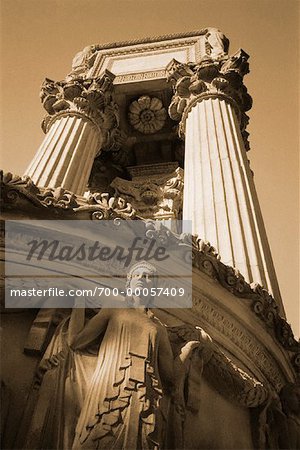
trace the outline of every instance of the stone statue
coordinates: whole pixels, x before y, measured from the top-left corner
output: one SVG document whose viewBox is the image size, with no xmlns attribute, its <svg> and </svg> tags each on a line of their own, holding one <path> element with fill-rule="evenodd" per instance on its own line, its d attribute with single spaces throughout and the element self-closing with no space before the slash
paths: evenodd
<svg viewBox="0 0 300 450">
<path fill-rule="evenodd" d="M 215 59 L 219 59 L 224 58 L 227 54 L 229 46 L 229 41 L 224 34 L 215 28 L 207 28 L 205 36 L 205 43 L 206 51 L 210 57 L 210 58 Z"/>
<path fill-rule="evenodd" d="M 287 418 L 288 440 L 290 442 L 283 442 L 280 448 L 284 448 L 296 450 L 300 450 L 300 384 L 288 383 L 282 389 L 280 393 L 280 398 L 283 411 Z"/>
<path fill-rule="evenodd" d="M 97 358 L 96 367 L 86 395 L 76 429 L 76 434 L 72 449 L 139 449 L 159 449 L 163 447 L 168 409 L 168 399 L 173 383 L 173 355 L 165 328 L 144 305 L 147 299 L 133 296 L 130 300 L 130 307 L 125 309 L 108 309 L 100 311 L 77 335 L 74 330 L 79 324 L 78 316 L 82 313 L 80 309 L 74 310 L 70 321 L 71 333 L 71 344 L 75 353 L 86 348 L 100 335 L 104 335 Z M 154 268 L 149 263 L 138 263 L 130 270 L 128 277 L 131 288 L 153 287 Z M 72 321 L 78 322 L 74 328 Z M 83 326 L 83 315 L 81 321 Z"/>
<path fill-rule="evenodd" d="M 66 79 L 67 81 L 78 78 L 86 76 L 87 72 L 93 63 L 95 59 L 98 46 L 94 45 L 87 46 L 81 51 L 76 54 L 72 61 L 72 71 L 67 75 Z"/>
<path fill-rule="evenodd" d="M 182 450 L 186 449 L 185 442 L 185 431 L 186 411 L 189 410 L 195 414 L 199 411 L 201 392 L 201 380 L 204 366 L 211 357 L 211 351 L 210 346 L 211 340 L 210 336 L 201 329 L 197 340 L 190 340 L 183 345 L 174 360 L 174 376 L 175 384 L 172 396 L 172 404 L 169 421 L 168 448 Z"/>
<path fill-rule="evenodd" d="M 145 305 L 149 299 L 134 296 L 128 299 L 128 308 L 102 309 L 89 320 L 85 318 L 85 308 L 78 301 L 69 318 L 64 320 L 59 326 L 47 350 L 39 370 L 41 378 L 35 382 L 39 385 L 39 392 L 24 448 L 65 449 L 165 449 L 168 411 L 174 383 L 173 363 L 174 359 L 166 329 Z M 131 268 L 128 275 L 128 284 L 132 289 L 145 287 L 152 288 L 155 284 L 155 267 L 145 262 L 140 262 Z"/>
</svg>

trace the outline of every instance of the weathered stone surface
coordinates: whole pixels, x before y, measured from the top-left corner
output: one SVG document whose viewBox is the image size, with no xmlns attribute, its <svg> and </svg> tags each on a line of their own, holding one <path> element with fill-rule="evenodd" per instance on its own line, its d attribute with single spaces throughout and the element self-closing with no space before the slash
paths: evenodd
<svg viewBox="0 0 300 450">
<path fill-rule="evenodd" d="M 245 152 L 248 148 L 246 128 L 251 99 L 242 81 L 248 70 L 248 55 L 242 50 L 228 57 L 228 40 L 218 29 L 206 28 L 199 32 L 103 46 L 89 46 L 75 56 L 70 74 L 61 82 L 46 80 L 42 88 L 41 99 L 48 114 L 43 124 L 46 138 L 29 169 L 32 178 L 1 173 L 1 202 L 4 219 L 59 219 L 100 220 L 113 219 L 140 220 L 146 236 L 180 249 L 184 257 L 188 248 L 193 265 L 192 309 L 140 309 L 105 311 L 83 310 L 5 311 L 2 322 L 5 350 L 2 361 L 4 384 L 2 403 L 7 414 L 1 431 L 5 448 L 83 448 L 109 448 L 116 443 L 124 448 L 149 449 L 149 442 L 161 448 L 188 449 L 299 448 L 299 405 L 300 343 L 295 338 L 274 289 L 274 275 L 252 179 Z M 177 234 L 164 225 L 170 219 L 181 217 L 182 209 L 193 211 L 197 235 Z M 185 193 L 182 203 L 183 171 L 183 144 L 175 134 L 178 120 L 185 143 Z M 0 252 L 4 251 L 5 232 L 1 230 Z M 92 167 L 91 192 L 86 191 Z M 29 286 L 30 280 L 23 278 L 24 286 Z M 171 118 L 165 116 L 168 105 Z M 175 95 L 171 101 L 172 82 Z"/>
</svg>

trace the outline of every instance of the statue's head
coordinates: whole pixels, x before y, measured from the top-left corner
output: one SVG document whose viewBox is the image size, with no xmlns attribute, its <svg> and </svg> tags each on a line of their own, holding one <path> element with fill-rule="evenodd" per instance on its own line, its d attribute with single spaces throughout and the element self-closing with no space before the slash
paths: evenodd
<svg viewBox="0 0 300 450">
<path fill-rule="evenodd" d="M 140 261 L 132 265 L 127 275 L 126 289 L 130 289 L 134 293 L 141 299 L 143 304 L 147 304 L 147 306 L 151 306 L 152 301 L 155 296 L 151 295 L 151 288 L 157 288 L 157 271 L 155 266 L 145 261 Z M 152 290 L 152 294 L 156 291 Z"/>
</svg>

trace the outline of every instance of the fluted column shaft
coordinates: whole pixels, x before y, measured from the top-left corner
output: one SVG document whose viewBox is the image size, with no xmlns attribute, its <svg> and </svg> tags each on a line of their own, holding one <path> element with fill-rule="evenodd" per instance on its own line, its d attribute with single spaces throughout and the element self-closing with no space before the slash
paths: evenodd
<svg viewBox="0 0 300 450">
<path fill-rule="evenodd" d="M 238 269 L 248 282 L 257 282 L 263 286 L 276 297 L 281 298 L 258 202 L 254 184 L 235 112 L 232 106 L 223 99 L 217 98 L 208 98 L 195 104 L 189 113 L 186 121 L 185 162 L 185 179 L 183 205 L 183 219 L 191 220 L 193 232 L 203 239 L 209 241 L 219 252 L 224 263 Z"/>
<path fill-rule="evenodd" d="M 93 79 L 85 79 L 56 82 L 46 79 L 42 87 L 41 98 L 44 106 L 48 113 L 43 122 L 42 127 L 46 134 L 45 138 L 25 173 L 37 186 L 54 188 L 59 187 L 81 195 L 87 186 L 94 159 L 101 151 L 105 147 L 113 146 L 112 137 L 117 136 L 117 107 L 113 100 L 112 93 L 113 88 L 112 83 L 115 76 L 106 70 L 103 76 Z"/>
<path fill-rule="evenodd" d="M 36 185 L 54 188 L 61 186 L 65 189 L 78 194 L 82 194 L 87 184 L 94 159 L 98 149 L 101 144 L 101 138 L 99 130 L 89 120 L 82 117 L 63 116 L 54 122 L 37 152 L 35 157 L 27 169 L 26 173 Z"/>
</svg>

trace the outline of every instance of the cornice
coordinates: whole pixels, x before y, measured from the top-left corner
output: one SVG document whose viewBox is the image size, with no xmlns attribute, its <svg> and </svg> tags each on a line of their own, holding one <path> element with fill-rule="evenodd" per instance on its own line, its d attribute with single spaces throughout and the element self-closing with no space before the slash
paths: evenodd
<svg viewBox="0 0 300 450">
<path fill-rule="evenodd" d="M 76 220 L 81 213 L 85 213 L 89 219 L 103 220 L 112 219 L 118 217 L 125 219 L 131 219 L 135 217 L 136 213 L 131 204 L 127 203 L 123 198 L 109 195 L 108 193 L 94 193 L 86 197 L 79 196 L 62 188 L 40 188 L 36 186 L 28 176 L 16 176 L 9 173 L 4 174 L 1 170 L 0 175 L 1 197 L 1 203 L 3 211 L 13 209 L 17 214 L 25 211 L 26 207 L 28 203 L 38 208 L 38 210 L 46 210 L 51 213 L 55 214 L 56 218 L 64 219 L 71 218 Z"/>
<path fill-rule="evenodd" d="M 197 288 L 193 294 L 193 307 L 192 312 L 199 320 L 199 325 L 205 327 L 207 331 L 212 334 L 223 348 L 229 349 L 229 351 L 261 380 L 265 380 L 272 390 L 279 392 L 286 382 L 289 376 L 284 367 L 272 352 L 272 349 L 265 345 L 265 342 L 260 339 L 252 332 L 242 322 L 238 316 L 234 317 L 233 313 L 222 308 L 210 295 L 197 293 Z M 286 361 L 287 365 L 290 362 Z"/>
<path fill-rule="evenodd" d="M 143 38 L 139 39 L 124 41 L 120 41 L 112 43 L 97 44 L 93 46 L 95 49 L 95 51 L 105 50 L 124 47 L 131 46 L 153 43 L 186 38 L 190 38 L 205 35 L 208 28 L 204 28 L 198 31 L 178 33 L 148 37 Z"/>
</svg>

